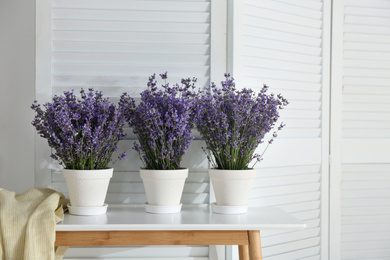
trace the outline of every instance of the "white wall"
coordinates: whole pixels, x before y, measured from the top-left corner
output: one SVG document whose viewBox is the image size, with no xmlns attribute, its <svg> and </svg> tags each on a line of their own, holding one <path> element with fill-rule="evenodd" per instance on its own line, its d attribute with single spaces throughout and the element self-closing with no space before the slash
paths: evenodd
<svg viewBox="0 0 390 260">
<path fill-rule="evenodd" d="M 35 96 L 35 1 L 27 0 L 0 0 L 0 187 L 17 192 L 22 192 L 29 188 L 34 186 L 34 137 L 35 133 L 31 123 L 34 113 L 29 107 L 33 101 Z"/>
</svg>

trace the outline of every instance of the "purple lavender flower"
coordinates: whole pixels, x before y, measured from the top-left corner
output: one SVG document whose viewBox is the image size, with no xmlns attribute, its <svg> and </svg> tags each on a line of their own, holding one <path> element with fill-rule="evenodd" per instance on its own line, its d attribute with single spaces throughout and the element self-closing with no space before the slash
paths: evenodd
<svg viewBox="0 0 390 260">
<path fill-rule="evenodd" d="M 53 96 L 52 103 L 47 103 L 43 105 L 43 110 L 36 100 L 31 107 L 36 113 L 32 124 L 36 129 L 38 134 L 47 140 L 49 145 L 52 149 L 51 157 L 59 162 L 65 169 L 78 169 L 82 170 L 103 169 L 108 168 L 113 152 L 117 150 L 117 143 L 125 137 L 123 130 L 125 122 L 125 116 L 123 110 L 110 102 L 108 98 L 104 99 L 102 93 L 97 91 L 94 93 L 92 87 L 86 94 L 83 89 L 80 91 L 81 99 L 76 97 L 72 91 L 66 91 L 63 96 Z M 123 159 L 127 157 L 123 152 L 118 159 Z"/>
<path fill-rule="evenodd" d="M 181 79 L 181 85 L 177 84 L 170 86 L 168 83 L 162 84 L 162 89 L 157 89 L 157 83 L 155 74 L 149 77 L 148 88 L 141 93 L 141 104 L 135 105 L 134 99 L 130 97 L 125 93 L 121 96 L 120 105 L 125 112 L 129 126 L 133 128 L 133 132 L 137 135 L 139 143 L 134 143 L 133 149 L 139 153 L 146 169 L 179 169 L 182 158 L 190 145 L 192 139 L 191 130 L 193 128 L 194 106 L 194 100 L 195 92 L 194 91 L 196 79 Z M 163 74 L 159 74 L 162 79 L 167 79 L 167 71 Z"/>
<path fill-rule="evenodd" d="M 213 83 L 199 92 L 196 98 L 196 110 L 195 123 L 198 130 L 204 138 L 207 146 L 204 150 L 213 167 L 219 169 L 248 169 L 251 161 L 255 159 L 259 162 L 262 156 L 254 153 L 259 144 L 263 142 L 264 135 L 272 130 L 279 117 L 279 109 L 283 109 L 289 102 L 281 95 L 266 94 L 268 86 L 264 85 L 262 90 L 256 94 L 253 90 L 249 89 L 236 90 L 234 78 L 230 77 L 230 74 L 225 74 L 225 81 L 222 81 L 220 89 Z M 277 137 L 277 131 L 281 130 L 284 126 L 283 122 L 274 134 L 273 138 Z M 268 142 L 272 143 L 273 139 Z"/>
</svg>

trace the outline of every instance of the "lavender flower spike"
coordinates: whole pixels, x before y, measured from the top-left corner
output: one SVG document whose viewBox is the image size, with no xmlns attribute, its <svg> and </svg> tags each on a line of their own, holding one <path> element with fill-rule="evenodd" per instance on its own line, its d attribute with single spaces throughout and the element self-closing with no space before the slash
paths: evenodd
<svg viewBox="0 0 390 260">
<path fill-rule="evenodd" d="M 196 108 L 195 123 L 198 130 L 204 138 L 207 146 L 205 150 L 208 158 L 213 167 L 219 169 L 233 169 L 237 170 L 253 168 L 253 166 L 249 167 L 251 160 L 260 161 L 262 156 L 254 153 L 259 144 L 263 142 L 264 136 L 273 128 L 279 117 L 279 110 L 288 105 L 288 101 L 280 94 L 276 96 L 273 94 L 267 95 L 268 86 L 264 85 L 261 91 L 257 93 L 250 89 L 236 90 L 234 78 L 226 73 L 225 80 L 221 82 L 221 87 L 218 87 L 213 83 L 209 86 L 202 89 L 196 97 Z M 269 145 L 277 135 L 277 130 L 269 142 Z M 284 123 L 279 126 L 278 131 L 282 130 Z"/>
<path fill-rule="evenodd" d="M 162 84 L 160 90 L 157 86 L 156 75 L 154 74 L 149 77 L 148 88 L 141 93 L 141 100 L 140 104 L 136 105 L 133 99 L 125 93 L 121 96 L 120 105 L 125 112 L 128 123 L 138 138 L 138 142 L 134 143 L 133 149 L 137 151 L 146 169 L 179 169 L 182 158 L 186 152 L 193 138 L 190 131 L 193 127 L 194 107 L 194 98 L 195 94 L 192 90 L 195 86 L 196 79 L 181 79 L 181 85 L 175 84 L 171 86 L 168 83 Z M 167 71 L 159 76 L 164 80 L 168 79 Z"/>
<path fill-rule="evenodd" d="M 116 151 L 118 142 L 125 137 L 123 130 L 125 122 L 125 115 L 121 108 L 116 106 L 110 102 L 108 98 L 104 99 L 102 93 L 97 91 L 95 93 L 92 88 L 86 93 L 82 88 L 80 92 L 81 99 L 76 97 L 72 91 L 67 91 L 61 96 L 54 95 L 51 103 L 43 104 L 43 110 L 41 106 L 36 100 L 31 107 L 35 112 L 35 116 L 32 124 L 36 129 L 38 134 L 47 140 L 49 145 L 52 149 L 51 157 L 59 162 L 64 168 L 69 169 L 89 170 L 96 169 L 106 169 L 111 161 L 112 154 Z M 127 157 L 123 152 L 118 159 L 123 159 Z"/>
</svg>

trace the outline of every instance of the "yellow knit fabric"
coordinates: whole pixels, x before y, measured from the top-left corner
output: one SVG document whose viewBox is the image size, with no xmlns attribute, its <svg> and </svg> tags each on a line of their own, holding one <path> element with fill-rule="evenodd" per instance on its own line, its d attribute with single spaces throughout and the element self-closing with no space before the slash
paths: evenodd
<svg viewBox="0 0 390 260">
<path fill-rule="evenodd" d="M 5 260 L 47 260 L 61 260 L 67 248 L 62 247 L 58 248 L 54 248 L 56 224 L 63 219 L 64 212 L 62 206 L 65 200 L 63 195 L 51 189 L 41 188 L 32 188 L 20 194 L 2 189 L 0 189 L 0 259 Z"/>
</svg>

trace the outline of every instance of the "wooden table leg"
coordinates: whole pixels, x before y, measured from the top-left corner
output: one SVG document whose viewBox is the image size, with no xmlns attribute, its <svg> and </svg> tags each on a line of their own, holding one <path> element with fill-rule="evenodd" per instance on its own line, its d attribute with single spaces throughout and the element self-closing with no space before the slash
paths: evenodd
<svg viewBox="0 0 390 260">
<path fill-rule="evenodd" d="M 249 260 L 249 250 L 248 245 L 240 245 L 238 246 L 239 250 L 239 260 Z"/>
<path fill-rule="evenodd" d="M 250 230 L 248 231 L 249 245 L 249 259 L 252 260 L 262 260 L 261 244 L 260 235 L 260 231 L 256 230 Z"/>
</svg>

